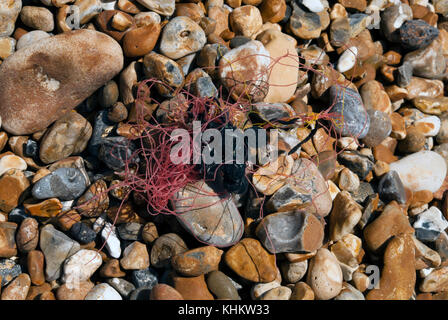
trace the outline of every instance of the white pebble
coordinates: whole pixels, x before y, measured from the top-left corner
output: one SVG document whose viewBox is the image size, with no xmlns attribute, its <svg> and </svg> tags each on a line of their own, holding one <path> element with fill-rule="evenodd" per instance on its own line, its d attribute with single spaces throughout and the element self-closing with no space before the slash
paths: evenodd
<svg viewBox="0 0 448 320">
<path fill-rule="evenodd" d="M 116 234 L 115 227 L 110 223 L 106 222 L 101 234 L 102 239 L 106 241 L 106 245 L 105 246 L 109 253 L 111 257 L 118 259 L 121 255 L 121 250 L 120 241 L 117 236 Z"/>
<path fill-rule="evenodd" d="M 16 49 L 18 50 L 27 46 L 28 46 L 37 41 L 50 37 L 50 34 L 41 30 L 34 30 L 27 33 L 20 37 L 20 38 L 17 42 Z"/>
<path fill-rule="evenodd" d="M 100 254 L 96 251 L 92 250 L 82 249 L 64 261 L 64 273 L 62 279 L 62 281 L 66 283 L 75 285 L 80 282 L 88 280 L 93 274 L 102 264 L 102 258 Z"/>
<path fill-rule="evenodd" d="M 355 66 L 356 60 L 358 54 L 358 50 L 357 48 L 353 46 L 344 51 L 340 57 L 338 61 L 337 67 L 338 71 L 342 73 L 347 71 L 351 69 Z"/>
<path fill-rule="evenodd" d="M 104 283 L 102 283 L 95 286 L 95 287 L 91 289 L 85 298 L 85 300 L 122 300 L 122 298 L 120 294 L 112 287 L 108 284 Z"/>
<path fill-rule="evenodd" d="M 422 133 L 426 136 L 432 137 L 437 135 L 439 131 L 441 126 L 441 122 L 438 116 L 428 116 L 427 117 L 415 121 L 414 124 L 416 125 L 420 123 L 425 124 L 428 129 L 428 131 Z"/>
<path fill-rule="evenodd" d="M 25 170 L 27 169 L 27 165 L 25 161 L 20 157 L 15 155 L 5 155 L 7 156 L 3 156 L 0 160 L 0 176 L 4 174 L 6 172 L 11 169 Z"/>
<path fill-rule="evenodd" d="M 323 11 L 325 8 L 324 2 L 323 4 L 321 0 L 302 0 L 302 4 L 306 7 L 311 11 L 317 13 Z M 327 5 L 328 7 L 328 3 L 327 1 Z"/>
<path fill-rule="evenodd" d="M 390 164 L 390 170 L 396 171 L 399 175 L 405 187 L 409 188 L 412 192 L 423 190 L 428 190 L 435 193 L 442 185 L 447 172 L 447 164 L 443 157 L 437 153 L 432 151 L 421 151 L 410 155 Z"/>
<path fill-rule="evenodd" d="M 414 228 L 419 228 L 433 230 L 437 232 L 441 232 L 445 230 L 448 226 L 448 222 L 443 216 L 442 212 L 436 207 L 432 206 L 427 210 L 421 213 L 417 217 L 417 219 L 413 225 Z"/>
</svg>

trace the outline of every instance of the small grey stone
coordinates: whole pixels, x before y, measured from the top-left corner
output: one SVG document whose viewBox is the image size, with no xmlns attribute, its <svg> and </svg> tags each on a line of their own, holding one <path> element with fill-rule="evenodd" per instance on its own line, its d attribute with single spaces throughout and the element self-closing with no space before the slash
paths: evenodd
<svg viewBox="0 0 448 320">
<path fill-rule="evenodd" d="M 193 93 L 198 97 L 217 97 L 218 93 L 218 91 L 213 82 L 211 78 L 212 77 L 206 76 L 208 77 L 202 77 L 198 78 L 194 84 L 193 89 Z"/>
<path fill-rule="evenodd" d="M 128 298 L 135 289 L 135 286 L 131 283 L 121 278 L 109 278 L 108 280 L 107 278 L 107 283 L 113 287 L 114 289 L 118 291 L 123 298 Z"/>
<path fill-rule="evenodd" d="M 371 184 L 367 182 L 364 181 L 360 181 L 360 185 L 358 189 L 354 192 L 350 192 L 352 199 L 359 203 L 359 204 L 363 204 L 368 198 L 370 196 L 374 194 L 375 194 L 375 192 Z"/>
<path fill-rule="evenodd" d="M 380 144 L 383 140 L 389 136 L 392 130 L 392 126 L 391 121 L 389 115 L 379 110 L 372 109 L 368 109 L 367 112 L 369 116 L 370 120 L 370 127 L 367 135 L 363 138 L 363 142 L 369 147 L 374 147 Z"/>
<path fill-rule="evenodd" d="M 73 200 L 81 196 L 87 187 L 87 182 L 84 177 L 84 176 L 80 170 L 75 168 L 59 168 L 37 181 L 32 190 L 32 195 L 37 199 L 59 198 L 61 200 Z"/>
<path fill-rule="evenodd" d="M 158 275 L 156 271 L 152 268 L 151 267 L 141 270 L 133 270 L 131 273 L 131 277 L 132 281 L 136 288 L 138 288 L 147 287 L 152 289 L 158 282 Z"/>
<path fill-rule="evenodd" d="M 238 294 L 237 290 L 233 284 L 229 277 L 228 277 L 222 272 L 217 270 L 210 272 L 207 276 L 207 285 L 210 291 L 219 299 L 224 299 L 239 300 L 241 299 Z"/>
<path fill-rule="evenodd" d="M 141 232 L 143 225 L 140 224 L 135 222 L 132 222 L 128 223 L 121 224 L 117 227 L 118 235 L 119 235 L 121 239 L 126 240 L 134 241 L 142 239 L 141 238 Z"/>
<path fill-rule="evenodd" d="M 22 273 L 22 269 L 21 266 L 11 259 L 0 259 L 0 273 L 1 281 L 0 286 L 3 287 L 10 283 L 12 280 Z"/>
</svg>

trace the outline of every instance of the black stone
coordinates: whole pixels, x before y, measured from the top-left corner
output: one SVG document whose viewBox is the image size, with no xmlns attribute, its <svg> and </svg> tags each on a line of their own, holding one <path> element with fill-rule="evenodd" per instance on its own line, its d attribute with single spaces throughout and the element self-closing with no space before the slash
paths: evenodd
<svg viewBox="0 0 448 320">
<path fill-rule="evenodd" d="M 23 152 L 25 157 L 27 157 L 36 158 L 38 154 L 38 145 L 36 141 L 29 139 L 28 139 L 26 143 L 23 147 Z"/>
<path fill-rule="evenodd" d="M 420 228 L 415 228 L 415 237 L 419 240 L 425 242 L 432 242 L 436 241 L 439 236 L 440 236 L 440 232 L 439 232 L 436 230 Z"/>
<path fill-rule="evenodd" d="M 406 194 L 404 186 L 397 172 L 392 170 L 383 175 L 379 183 L 378 188 L 379 195 L 382 200 L 386 202 L 394 201 L 394 200 L 402 204 L 406 203 Z"/>
<path fill-rule="evenodd" d="M 402 45 L 407 49 L 411 50 L 415 50 L 427 47 L 439 34 L 439 30 L 422 20 L 410 20 L 403 23 L 399 30 L 399 38 Z"/>
<path fill-rule="evenodd" d="M 8 221 L 20 224 L 23 220 L 29 217 L 31 217 L 25 210 L 23 206 L 21 206 L 14 208 L 8 215 Z"/>
<path fill-rule="evenodd" d="M 142 270 L 133 270 L 131 274 L 131 280 L 137 289 L 138 288 L 147 287 L 152 289 L 158 282 L 158 275 L 157 271 L 150 267 Z"/>
<path fill-rule="evenodd" d="M 80 222 L 74 224 L 70 230 L 70 236 L 75 240 L 83 244 L 86 244 L 91 242 L 95 240 L 97 234 L 89 227 L 84 223 Z"/>
<path fill-rule="evenodd" d="M 136 163 L 140 160 L 133 153 L 135 150 L 135 148 L 131 141 L 124 137 L 110 137 L 104 138 L 100 144 L 98 154 L 99 159 L 106 164 L 106 166 L 113 170 L 119 171 L 124 169 L 127 161 L 130 163 Z"/>
<path fill-rule="evenodd" d="M 91 138 L 89 141 L 88 150 L 92 155 L 97 156 L 100 146 L 104 138 L 110 134 L 111 130 L 116 124 L 112 122 L 108 119 L 108 110 L 102 110 L 96 116 L 94 124 Z"/>
<path fill-rule="evenodd" d="M 133 291 L 130 295 L 130 300 L 142 300 L 146 301 L 150 300 L 150 295 L 152 288 L 153 287 L 142 287 Z"/>
</svg>

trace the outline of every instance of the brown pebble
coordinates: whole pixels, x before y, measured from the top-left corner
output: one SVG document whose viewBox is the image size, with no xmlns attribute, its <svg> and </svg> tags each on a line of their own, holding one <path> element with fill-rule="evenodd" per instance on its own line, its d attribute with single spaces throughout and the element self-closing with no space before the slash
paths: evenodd
<svg viewBox="0 0 448 320">
<path fill-rule="evenodd" d="M 196 277 L 187 277 L 173 276 L 174 287 L 179 294 L 186 300 L 214 300 L 213 296 L 208 289 L 204 278 L 204 274 Z"/>
<path fill-rule="evenodd" d="M 26 300 L 27 295 L 30 288 L 31 283 L 29 275 L 25 273 L 22 273 L 16 278 L 5 288 L 3 290 L 1 294 L 1 300 Z"/>
<path fill-rule="evenodd" d="M 110 278 L 119 278 L 123 277 L 127 274 L 120 269 L 120 264 L 119 260 L 115 259 L 110 259 L 104 263 L 100 270 L 100 275 L 101 277 Z"/>
<path fill-rule="evenodd" d="M 37 250 L 33 250 L 28 253 L 27 258 L 27 262 L 28 272 L 29 272 L 32 284 L 39 286 L 43 284 L 44 284 L 45 280 L 44 269 L 44 256 L 42 252 Z"/>
<path fill-rule="evenodd" d="M 170 286 L 166 284 L 163 284 L 159 283 L 154 286 L 151 291 L 150 296 L 150 300 L 184 300 L 182 296 L 177 290 Z"/>
<path fill-rule="evenodd" d="M 275 256 L 264 249 L 259 241 L 251 238 L 245 238 L 228 250 L 225 255 L 225 262 L 232 270 L 240 276 L 248 280 L 255 282 L 262 282 L 264 283 L 274 281 L 277 275 L 277 270 L 275 262 Z"/>
<path fill-rule="evenodd" d="M 33 250 L 37 247 L 39 239 L 38 222 L 33 218 L 25 218 L 22 222 L 18 230 L 16 237 L 16 241 L 19 251 L 24 252 L 28 252 Z"/>
</svg>

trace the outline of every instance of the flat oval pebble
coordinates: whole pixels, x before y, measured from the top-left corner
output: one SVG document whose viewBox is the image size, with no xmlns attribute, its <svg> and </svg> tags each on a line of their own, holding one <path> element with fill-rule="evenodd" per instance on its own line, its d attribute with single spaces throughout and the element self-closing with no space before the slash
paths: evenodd
<svg viewBox="0 0 448 320">
<path fill-rule="evenodd" d="M 87 186 L 85 179 L 80 170 L 73 168 L 59 168 L 50 174 L 42 178 L 34 185 L 32 190 L 33 196 L 37 199 L 44 199 L 58 197 L 62 200 L 73 200 L 80 196 L 85 190 Z"/>
<path fill-rule="evenodd" d="M 280 212 L 268 215 L 264 218 L 257 227 L 256 232 L 257 236 L 268 250 L 273 253 L 290 252 L 304 251 L 311 252 L 321 247 L 324 235 L 323 224 L 312 214 L 301 211 L 290 211 L 288 212 Z"/>
<path fill-rule="evenodd" d="M 276 278 L 277 272 L 275 262 L 275 256 L 267 252 L 261 245 L 259 241 L 249 238 L 245 238 L 226 252 L 225 257 L 225 262 L 234 272 L 245 279 L 255 282 L 271 282 Z"/>
<path fill-rule="evenodd" d="M 401 180 L 405 186 L 413 191 L 427 190 L 434 192 L 440 188 L 446 175 L 447 169 L 447 165 L 445 161 L 438 153 L 431 151 L 421 151 L 410 155 L 390 164 L 390 170 L 396 171 L 399 175 Z"/>
<path fill-rule="evenodd" d="M 341 269 L 335 255 L 325 248 L 320 248 L 315 256 L 311 259 L 307 278 L 307 282 L 313 290 L 317 299 L 322 300 L 328 300 L 337 296 L 342 289 L 343 278 Z"/>
<path fill-rule="evenodd" d="M 161 52 L 166 56 L 172 59 L 178 59 L 202 49 L 206 42 L 206 37 L 204 32 L 200 26 L 192 20 L 185 16 L 172 18 L 164 28 L 161 36 L 160 47 Z"/>
<path fill-rule="evenodd" d="M 219 299 L 224 299 L 239 300 L 241 299 L 236 288 L 228 276 L 227 276 L 221 271 L 216 270 L 211 272 L 207 275 L 207 285 L 210 291 Z"/>
<path fill-rule="evenodd" d="M 172 259 L 172 265 L 174 269 L 180 274 L 187 276 L 198 276 L 202 274 L 206 274 L 214 270 L 217 270 L 223 251 L 215 247 L 211 246 L 206 246 L 187 251 L 176 255 Z"/>
<path fill-rule="evenodd" d="M 250 98 L 254 102 L 262 101 L 268 93 L 268 87 L 266 82 L 268 78 L 267 70 L 271 62 L 270 55 L 261 42 L 254 40 L 246 43 L 236 48 L 231 50 L 222 57 L 219 63 L 219 73 L 221 80 L 226 88 L 231 91 L 232 96 L 236 99 L 239 98 Z"/>
<path fill-rule="evenodd" d="M 102 257 L 98 252 L 93 250 L 82 249 L 77 252 L 66 260 L 63 267 L 64 271 L 62 278 L 63 282 L 75 284 L 76 281 L 84 281 L 89 280 L 95 271 L 101 266 L 102 262 Z"/>
<path fill-rule="evenodd" d="M 123 51 L 116 41 L 104 34 L 90 30 L 76 30 L 38 41 L 15 53 L 8 60 L 1 64 L 0 71 L 0 114 L 4 127 L 7 131 L 18 135 L 23 134 L 29 134 L 43 129 L 79 104 L 105 83 L 116 75 L 123 68 Z M 22 93 L 20 97 L 16 94 L 18 90 Z"/>
<path fill-rule="evenodd" d="M 332 86 L 330 89 L 330 99 L 332 106 L 331 111 L 340 115 L 336 123 L 335 129 L 344 136 L 352 136 L 360 139 L 366 136 L 370 127 L 370 118 L 363 105 L 361 96 L 351 88 L 345 88 L 341 86 Z"/>
<path fill-rule="evenodd" d="M 243 224 L 241 216 L 232 198 L 226 199 L 222 199 L 202 180 L 186 187 L 177 194 L 175 199 L 174 205 L 178 214 L 176 217 L 186 230 L 207 244 L 225 247 L 233 244 L 241 238 L 243 230 Z M 187 208 L 195 208 L 195 210 L 188 210 Z"/>
</svg>

